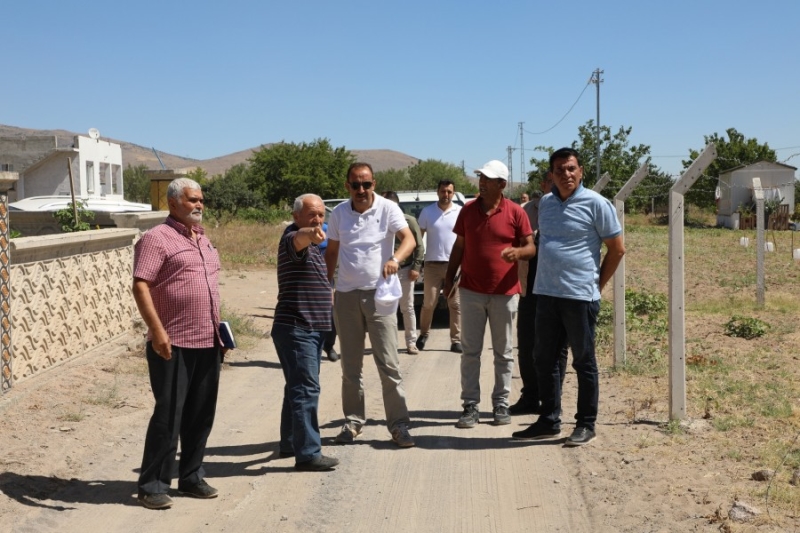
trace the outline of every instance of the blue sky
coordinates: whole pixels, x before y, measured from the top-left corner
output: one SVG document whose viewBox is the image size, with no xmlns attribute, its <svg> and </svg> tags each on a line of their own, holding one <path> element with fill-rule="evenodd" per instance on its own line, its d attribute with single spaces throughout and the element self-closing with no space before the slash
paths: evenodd
<svg viewBox="0 0 800 533">
<path fill-rule="evenodd" d="M 274 141 L 300 142 L 323 138 L 349 149 L 392 149 L 423 159 L 434 158 L 475 169 L 490 159 L 507 160 L 507 146 L 513 146 L 514 181 L 520 180 L 519 122 L 524 122 L 525 161 L 546 155 L 533 149 L 539 145 L 562 147 L 575 140 L 579 126 L 596 117 L 596 86 L 590 85 L 578 100 L 595 68 L 604 70 L 600 93 L 600 122 L 616 131 L 620 126 L 633 127 L 630 143 L 650 145 L 654 163 L 669 173 L 679 174 L 689 148 L 702 149 L 705 136 L 732 127 L 777 149 L 778 160 L 800 167 L 800 50 L 797 37 L 800 3 L 792 0 L 753 2 L 735 1 L 608 2 L 474 1 L 266 1 L 186 2 L 168 1 L 104 2 L 27 0 L 7 3 L 2 9 L 4 81 L 0 85 L 0 123 L 27 128 L 84 131 L 96 126 L 103 135 L 191 158 L 207 159 Z"/>
</svg>

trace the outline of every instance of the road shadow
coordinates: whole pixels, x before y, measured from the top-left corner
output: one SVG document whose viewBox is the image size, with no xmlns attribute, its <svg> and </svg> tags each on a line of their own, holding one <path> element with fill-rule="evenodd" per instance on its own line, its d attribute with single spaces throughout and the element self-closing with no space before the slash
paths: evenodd
<svg viewBox="0 0 800 533">
<path fill-rule="evenodd" d="M 240 367 L 244 368 L 249 367 L 254 367 L 272 369 L 281 369 L 280 363 L 276 362 L 267 361 L 259 360 L 247 360 L 245 361 L 235 361 L 227 363 L 226 364 L 231 367 Z"/>
<path fill-rule="evenodd" d="M 54 500 L 70 504 L 86 503 L 100 505 L 107 504 L 130 505 L 139 505 L 135 498 L 137 491 L 136 482 L 132 480 L 83 480 L 75 478 L 67 480 L 56 476 L 24 475 L 8 471 L 0 474 L 0 490 L 8 497 L 23 505 L 59 511 L 65 511 L 75 509 L 75 507 L 43 503 L 42 500 Z"/>
<path fill-rule="evenodd" d="M 515 440 L 507 435 L 508 431 L 501 428 L 506 426 L 497 426 L 499 432 L 504 432 L 496 437 L 476 437 L 470 429 L 458 429 L 458 435 L 426 435 L 422 428 L 436 426 L 455 426 L 462 411 L 411 411 L 410 415 L 411 421 L 411 433 L 417 447 L 427 449 L 455 450 L 508 449 L 530 446 L 555 445 L 564 445 L 566 436 L 555 439 L 533 441 Z M 344 445 L 335 443 L 335 437 L 325 437 L 321 440 L 324 446 L 367 446 L 383 450 L 401 450 L 391 439 L 388 429 L 386 429 L 386 439 L 364 439 L 358 436 L 353 443 Z M 533 420 L 512 420 L 513 431 L 527 428 Z M 344 418 L 320 426 L 321 429 L 341 428 L 344 423 Z M 386 421 L 382 419 L 369 419 L 366 425 L 386 428 Z M 493 426 L 489 418 L 490 414 L 484 413 L 484 425 Z"/>
</svg>

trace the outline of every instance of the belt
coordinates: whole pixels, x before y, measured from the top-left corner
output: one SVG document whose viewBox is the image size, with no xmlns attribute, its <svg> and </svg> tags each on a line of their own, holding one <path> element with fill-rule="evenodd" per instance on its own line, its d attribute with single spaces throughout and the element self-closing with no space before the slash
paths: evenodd
<svg viewBox="0 0 800 533">
<path fill-rule="evenodd" d="M 434 264 L 432 265 L 441 264 L 448 264 L 448 261 L 424 261 L 425 264 Z"/>
</svg>

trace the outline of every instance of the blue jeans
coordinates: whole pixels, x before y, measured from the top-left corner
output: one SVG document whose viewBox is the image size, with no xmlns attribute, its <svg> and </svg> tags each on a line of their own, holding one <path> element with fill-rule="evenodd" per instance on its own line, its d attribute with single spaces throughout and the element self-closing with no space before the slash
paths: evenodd
<svg viewBox="0 0 800 533">
<path fill-rule="evenodd" d="M 294 452 L 296 463 L 310 461 L 321 454 L 321 441 L 318 423 L 320 353 L 326 332 L 312 331 L 281 324 L 274 324 L 271 334 L 286 381 L 281 415 L 280 436 L 280 452 Z"/>
<path fill-rule="evenodd" d="M 556 429 L 560 429 L 561 419 L 561 374 L 558 363 L 561 350 L 566 341 L 571 348 L 573 355 L 573 367 L 576 371 L 578 382 L 578 395 L 576 419 L 578 427 L 585 427 L 594 431 L 598 411 L 599 391 L 598 371 L 595 353 L 595 330 L 600 301 L 583 301 L 538 295 L 535 324 L 537 334 L 535 339 L 534 358 L 538 376 L 539 396 L 541 401 L 540 416 L 537 423 Z"/>
</svg>

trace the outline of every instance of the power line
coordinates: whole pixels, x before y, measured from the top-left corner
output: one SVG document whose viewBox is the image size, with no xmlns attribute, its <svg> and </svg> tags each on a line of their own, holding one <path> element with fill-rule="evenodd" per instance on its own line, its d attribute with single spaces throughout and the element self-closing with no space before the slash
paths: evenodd
<svg viewBox="0 0 800 533">
<path fill-rule="evenodd" d="M 552 130 L 560 124 L 571 112 L 580 100 L 583 95 L 588 87 L 592 84 L 592 78 L 587 82 L 583 89 L 575 101 L 563 117 L 551 127 L 543 131 L 539 132 L 531 132 L 527 130 L 523 130 L 526 132 L 533 135 L 540 135 L 548 132 Z"/>
</svg>

